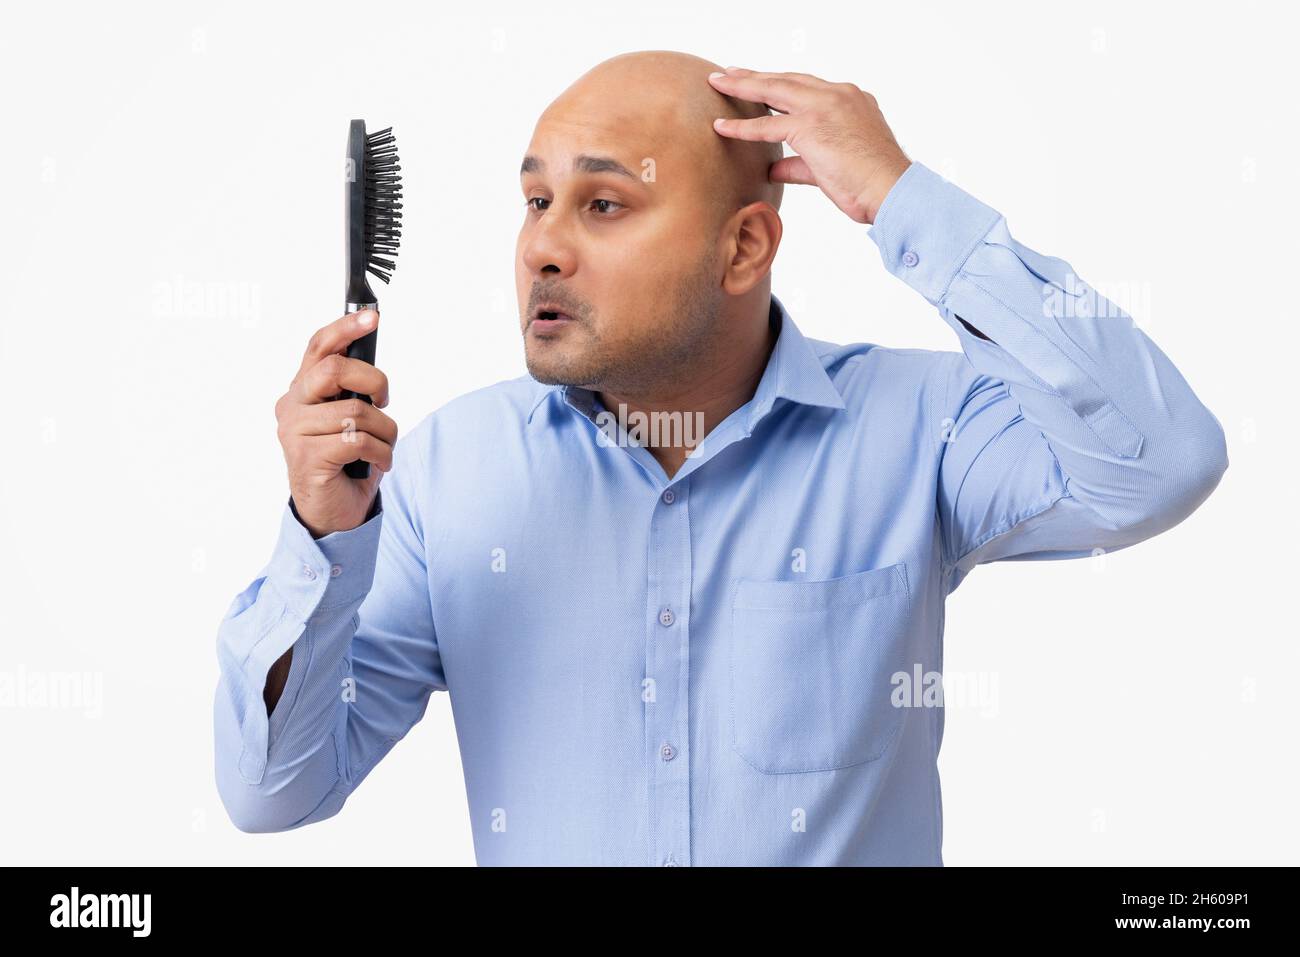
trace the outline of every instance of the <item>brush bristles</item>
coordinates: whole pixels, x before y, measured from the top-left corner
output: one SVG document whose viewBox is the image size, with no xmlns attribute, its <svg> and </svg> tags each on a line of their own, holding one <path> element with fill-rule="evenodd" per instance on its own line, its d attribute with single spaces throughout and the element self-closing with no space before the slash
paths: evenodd
<svg viewBox="0 0 1300 957">
<path fill-rule="evenodd" d="M 401 236 L 402 199 L 399 158 L 391 128 L 367 135 L 365 191 L 366 196 L 365 233 L 368 271 L 386 283 L 390 281 Z"/>
</svg>

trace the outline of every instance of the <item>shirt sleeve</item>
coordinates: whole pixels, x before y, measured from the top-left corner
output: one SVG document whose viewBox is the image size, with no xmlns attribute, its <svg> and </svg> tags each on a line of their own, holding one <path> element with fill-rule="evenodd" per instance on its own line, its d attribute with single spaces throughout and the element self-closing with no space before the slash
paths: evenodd
<svg viewBox="0 0 1300 957">
<path fill-rule="evenodd" d="M 394 447 L 394 469 L 384 475 L 370 517 L 360 527 L 315 539 L 299 520 L 291 497 L 286 505 L 271 560 L 231 604 L 219 627 L 217 642 L 220 677 L 214 703 L 216 780 L 221 799 L 233 823 L 244 832 L 284 831 L 333 816 L 379 760 L 423 717 L 431 691 L 447 689 L 438 653 L 427 584 L 423 533 L 415 495 L 421 458 L 412 433 Z M 293 652 L 286 685 L 269 718 L 263 696 L 269 668 L 292 646 Z"/>
<path fill-rule="evenodd" d="M 964 352 L 946 355 L 937 368 L 931 423 L 940 439 L 937 507 L 951 588 L 976 564 L 1002 559 L 1074 558 L 1122 548 L 1170 528 L 1191 513 L 1215 488 L 1228 465 L 1224 432 L 1168 358 L 1122 309 L 1081 280 L 1066 261 L 1034 251 L 1010 235 L 1005 217 L 918 162 L 913 162 L 888 193 L 869 232 L 888 271 L 920 293 L 955 331 Z"/>
</svg>

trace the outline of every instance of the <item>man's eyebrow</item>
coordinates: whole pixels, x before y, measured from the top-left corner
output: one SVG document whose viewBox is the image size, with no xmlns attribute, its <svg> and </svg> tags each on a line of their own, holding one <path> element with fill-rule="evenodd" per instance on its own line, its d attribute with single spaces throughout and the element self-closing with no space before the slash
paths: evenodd
<svg viewBox="0 0 1300 957">
<path fill-rule="evenodd" d="M 640 178 L 612 157 L 582 154 L 574 158 L 574 171 L 592 174 L 609 172 L 635 179 Z M 545 167 L 544 162 L 534 155 L 526 155 L 520 168 L 520 175 L 543 171 Z"/>
</svg>

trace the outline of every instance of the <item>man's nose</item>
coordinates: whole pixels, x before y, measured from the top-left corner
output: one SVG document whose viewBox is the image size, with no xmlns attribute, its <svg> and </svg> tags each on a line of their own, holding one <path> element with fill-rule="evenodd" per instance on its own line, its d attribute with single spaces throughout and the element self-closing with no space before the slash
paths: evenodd
<svg viewBox="0 0 1300 957">
<path fill-rule="evenodd" d="M 530 274 L 537 275 L 544 274 L 570 277 L 576 269 L 576 256 L 569 232 L 571 226 L 558 215 L 549 209 L 543 217 L 532 225 L 525 239 L 523 250 L 523 261 Z"/>
</svg>

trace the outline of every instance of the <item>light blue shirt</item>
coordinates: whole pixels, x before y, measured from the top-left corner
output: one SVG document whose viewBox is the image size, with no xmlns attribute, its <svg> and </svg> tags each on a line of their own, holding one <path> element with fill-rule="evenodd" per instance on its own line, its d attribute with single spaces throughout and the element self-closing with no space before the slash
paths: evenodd
<svg viewBox="0 0 1300 957">
<path fill-rule="evenodd" d="M 481 865 L 941 865 L 942 816 L 937 765 L 945 713 L 912 679 L 941 671 L 945 599 L 975 565 L 996 560 L 1070 558 L 1128 546 L 1179 523 L 1214 489 L 1227 465 L 1223 430 L 1166 357 L 1124 312 L 1077 278 L 1065 261 L 1036 253 L 1013 238 L 1002 215 L 915 161 L 891 189 L 869 233 L 887 269 L 931 303 L 957 334 L 963 353 L 834 344 L 805 338 L 777 296 L 770 303 L 780 334 L 754 397 L 721 422 L 670 481 L 647 448 L 616 442 L 593 392 L 515 378 L 454 399 L 400 438 L 373 517 L 360 527 L 313 540 L 288 502 L 272 559 L 230 606 L 217 635 L 221 675 L 214 706 L 217 788 L 233 823 L 245 831 L 287 830 L 334 816 L 375 766 L 424 714 L 431 691 L 449 691 L 464 771 L 476 856 Z M 268 721 L 262 694 L 269 666 L 293 645 L 289 682 Z"/>
</svg>

